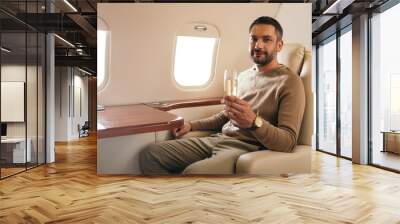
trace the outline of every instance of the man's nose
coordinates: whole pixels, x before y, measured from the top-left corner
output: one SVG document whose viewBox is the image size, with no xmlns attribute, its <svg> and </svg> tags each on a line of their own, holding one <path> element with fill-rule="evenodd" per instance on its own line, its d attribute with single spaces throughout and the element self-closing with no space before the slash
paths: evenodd
<svg viewBox="0 0 400 224">
<path fill-rule="evenodd" d="M 255 48 L 258 49 L 262 49 L 263 47 L 263 42 L 259 40 L 255 43 Z"/>
</svg>

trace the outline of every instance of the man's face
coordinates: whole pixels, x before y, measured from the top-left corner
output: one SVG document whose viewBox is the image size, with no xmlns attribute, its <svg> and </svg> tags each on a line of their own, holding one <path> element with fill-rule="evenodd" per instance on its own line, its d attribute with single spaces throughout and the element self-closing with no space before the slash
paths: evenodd
<svg viewBox="0 0 400 224">
<path fill-rule="evenodd" d="M 272 60 L 276 58 L 277 53 L 281 50 L 283 44 L 282 40 L 278 40 L 277 34 L 274 26 L 270 25 L 263 24 L 259 24 L 253 26 L 250 31 L 249 38 L 249 47 L 250 55 L 256 65 L 263 66 L 269 64 Z"/>
</svg>

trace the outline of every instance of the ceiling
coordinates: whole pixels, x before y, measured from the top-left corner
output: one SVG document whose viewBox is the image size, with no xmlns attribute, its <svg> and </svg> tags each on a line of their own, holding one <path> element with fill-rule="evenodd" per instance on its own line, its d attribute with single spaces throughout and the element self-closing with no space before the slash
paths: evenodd
<svg viewBox="0 0 400 224">
<path fill-rule="evenodd" d="M 200 3 L 245 3 L 249 2 L 256 3 L 312 3 L 312 10 L 313 14 L 312 21 L 313 43 L 315 44 L 336 32 L 337 28 L 344 27 L 351 23 L 352 17 L 357 16 L 367 10 L 371 10 L 379 6 L 389 0 L 288 0 L 284 1 L 272 0 L 155 0 L 40 0 L 1 0 L 0 5 L 0 27 L 2 31 L 2 46 L 8 45 L 7 48 L 14 48 L 16 56 L 20 50 L 21 54 L 33 52 L 37 45 L 35 41 L 28 40 L 27 51 L 24 47 L 25 41 L 24 34 L 26 30 L 29 32 L 55 32 L 60 38 L 55 38 L 55 43 L 56 65 L 63 66 L 78 66 L 87 70 L 94 74 L 96 73 L 96 25 L 97 21 L 96 16 L 96 9 L 97 3 Z M 70 44 L 67 43 L 61 39 L 67 40 Z"/>
</svg>

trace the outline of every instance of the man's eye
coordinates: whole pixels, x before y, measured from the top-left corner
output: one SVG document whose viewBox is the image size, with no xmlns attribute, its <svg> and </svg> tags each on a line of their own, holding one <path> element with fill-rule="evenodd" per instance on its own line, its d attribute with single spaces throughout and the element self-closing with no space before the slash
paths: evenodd
<svg viewBox="0 0 400 224">
<path fill-rule="evenodd" d="M 269 38 L 264 38 L 263 40 L 264 42 L 268 42 L 272 40 Z"/>
</svg>

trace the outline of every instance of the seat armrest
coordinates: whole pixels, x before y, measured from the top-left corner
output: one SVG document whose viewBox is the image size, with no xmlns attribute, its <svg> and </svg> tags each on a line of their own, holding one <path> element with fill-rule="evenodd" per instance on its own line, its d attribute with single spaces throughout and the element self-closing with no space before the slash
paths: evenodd
<svg viewBox="0 0 400 224">
<path fill-rule="evenodd" d="M 212 131 L 192 131 L 188 133 L 183 136 L 182 138 L 200 137 L 206 137 L 216 133 L 218 132 Z"/>
<path fill-rule="evenodd" d="M 267 175 L 265 174 L 279 175 L 293 173 L 307 173 L 311 172 L 311 146 L 305 145 L 299 145 L 290 153 L 279 152 L 268 150 L 259 151 L 247 153 L 240 156 L 236 164 L 236 174 L 256 174 Z"/>
</svg>

